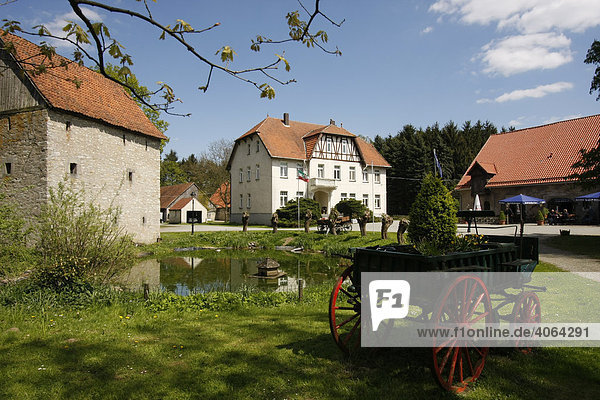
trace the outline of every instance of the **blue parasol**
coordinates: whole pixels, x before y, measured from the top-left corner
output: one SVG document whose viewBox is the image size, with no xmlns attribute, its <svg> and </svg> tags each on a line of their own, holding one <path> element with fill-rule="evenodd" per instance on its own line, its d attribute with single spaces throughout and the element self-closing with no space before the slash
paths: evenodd
<svg viewBox="0 0 600 400">
<path fill-rule="evenodd" d="M 600 192 L 595 192 L 597 193 L 593 193 L 576 197 L 575 201 L 596 201 L 596 202 L 600 201 Z"/>
<path fill-rule="evenodd" d="M 525 195 L 519 193 L 519 195 L 504 199 L 499 201 L 499 203 L 508 204 L 519 204 L 521 209 L 520 212 L 520 233 L 521 239 L 523 235 L 524 225 L 523 215 L 524 211 L 523 209 L 523 205 L 540 204 L 545 203 L 545 200 Z"/>
</svg>

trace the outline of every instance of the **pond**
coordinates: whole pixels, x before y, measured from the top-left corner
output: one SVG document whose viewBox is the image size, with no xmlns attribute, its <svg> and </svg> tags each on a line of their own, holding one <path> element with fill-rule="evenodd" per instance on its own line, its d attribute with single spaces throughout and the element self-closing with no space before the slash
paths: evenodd
<svg viewBox="0 0 600 400">
<path fill-rule="evenodd" d="M 298 279 L 302 279 L 304 288 L 310 286 L 333 280 L 339 275 L 341 269 L 338 265 L 341 259 L 315 254 L 297 254 L 281 251 L 224 251 L 204 250 L 158 259 L 146 259 L 135 265 L 118 279 L 121 285 L 132 290 L 140 290 L 143 284 L 148 284 L 152 291 L 169 291 L 181 295 L 214 291 L 238 291 L 245 288 L 253 288 L 265 291 L 298 291 Z M 274 259 L 280 264 L 279 268 L 286 275 L 276 279 L 265 279 L 253 277 L 258 271 L 258 265 L 268 257 Z"/>
</svg>

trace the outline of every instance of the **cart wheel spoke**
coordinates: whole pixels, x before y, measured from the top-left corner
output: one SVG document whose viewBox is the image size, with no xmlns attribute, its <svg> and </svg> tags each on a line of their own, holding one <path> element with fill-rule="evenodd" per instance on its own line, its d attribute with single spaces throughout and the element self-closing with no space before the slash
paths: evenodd
<svg viewBox="0 0 600 400">
<path fill-rule="evenodd" d="M 452 322 L 472 324 L 478 323 L 488 324 L 493 322 L 493 317 L 491 301 L 484 283 L 479 277 L 466 275 L 458 277 L 443 290 L 432 316 L 432 322 L 438 326 L 446 322 Z M 433 371 L 440 385 L 447 390 L 458 392 L 462 392 L 479 377 L 483 369 L 487 355 L 488 349 L 466 344 L 459 344 L 456 338 L 438 343 L 434 337 L 433 360 Z"/>
<path fill-rule="evenodd" d="M 533 292 L 522 292 L 515 302 L 511 318 L 513 323 L 541 323 L 541 305 L 538 296 Z M 519 339 L 515 341 L 515 346 L 522 352 L 526 354 L 531 352 L 531 347 L 527 347 L 521 346 L 522 342 Z"/>
<path fill-rule="evenodd" d="M 329 312 L 330 328 L 332 336 L 339 348 L 346 353 L 356 350 L 360 347 L 360 294 L 348 291 L 347 287 L 352 284 L 351 279 L 352 267 L 348 267 L 339 277 L 330 297 Z"/>
</svg>

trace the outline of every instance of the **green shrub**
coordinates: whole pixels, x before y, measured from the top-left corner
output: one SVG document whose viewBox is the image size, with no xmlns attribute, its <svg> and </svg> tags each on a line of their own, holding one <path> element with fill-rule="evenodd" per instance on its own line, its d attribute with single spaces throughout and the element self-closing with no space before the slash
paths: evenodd
<svg viewBox="0 0 600 400">
<path fill-rule="evenodd" d="M 409 240 L 414 244 L 418 244 L 421 242 L 428 242 L 430 246 L 437 247 L 440 253 L 446 253 L 452 249 L 452 243 L 456 237 L 457 210 L 456 203 L 449 192 L 440 179 L 430 174 L 428 174 L 423 180 L 420 190 L 411 208 L 410 215 L 410 224 L 408 232 Z"/>
<path fill-rule="evenodd" d="M 296 200 L 291 200 L 284 206 L 276 211 L 279 218 L 279 227 L 296 227 L 298 224 L 298 209 Z M 320 206 L 318 202 L 312 199 L 304 198 L 300 198 L 300 222 L 303 227 L 304 221 L 304 216 L 307 210 L 310 209 L 313 215 L 311 225 L 315 225 L 317 220 L 321 217 Z"/>
<path fill-rule="evenodd" d="M 35 276 L 37 281 L 44 286 L 60 289 L 73 285 L 77 282 L 97 280 L 105 282 L 122 269 L 131 265 L 135 256 L 134 244 L 131 238 L 123 233 L 117 222 L 121 211 L 116 208 L 103 209 L 94 203 L 84 201 L 84 191 L 62 182 L 55 188 L 49 190 L 49 202 L 43 207 L 37 226 L 38 248 L 41 254 L 43 261 Z"/>
<path fill-rule="evenodd" d="M 14 274 L 18 274 L 29 268 L 34 261 L 35 257 L 32 250 L 27 247 L 27 239 L 30 231 L 25 220 L 19 212 L 17 206 L 10 201 L 6 199 L 4 193 L 0 193 L 0 276 L 4 276 Z"/>
<path fill-rule="evenodd" d="M 536 221 L 544 221 L 545 219 L 544 215 L 542 210 L 539 210 L 536 216 Z"/>
<path fill-rule="evenodd" d="M 361 217 L 366 209 L 365 205 L 361 202 L 355 199 L 350 199 L 346 200 L 343 200 L 337 203 L 335 207 L 341 214 L 345 216 L 349 216 L 352 218 L 357 218 Z"/>
<path fill-rule="evenodd" d="M 506 221 L 506 213 L 505 215 L 504 211 L 500 211 L 499 216 L 499 221 Z"/>
</svg>

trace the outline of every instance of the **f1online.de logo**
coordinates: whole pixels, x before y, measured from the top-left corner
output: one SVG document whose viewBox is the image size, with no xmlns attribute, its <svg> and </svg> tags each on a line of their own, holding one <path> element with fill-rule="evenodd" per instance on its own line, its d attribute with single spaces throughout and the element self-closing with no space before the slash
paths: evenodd
<svg viewBox="0 0 600 400">
<path fill-rule="evenodd" d="M 390 319 L 403 319 L 408 315 L 410 294 L 410 283 L 404 280 L 374 280 L 369 283 L 369 301 L 370 305 L 372 328 L 376 332 L 380 324 L 383 320 Z"/>
</svg>

